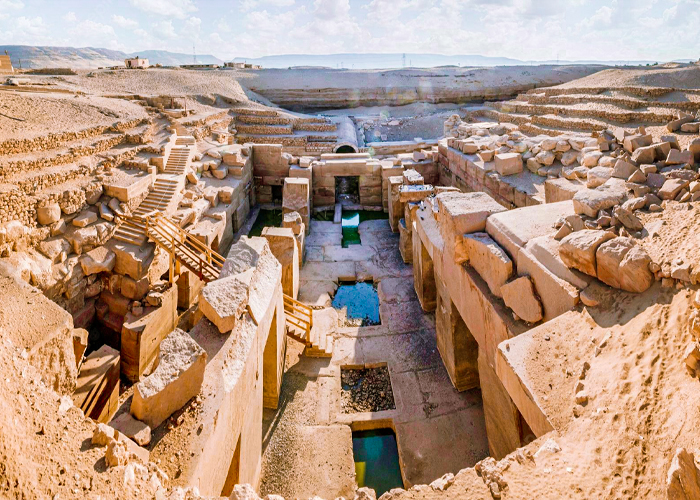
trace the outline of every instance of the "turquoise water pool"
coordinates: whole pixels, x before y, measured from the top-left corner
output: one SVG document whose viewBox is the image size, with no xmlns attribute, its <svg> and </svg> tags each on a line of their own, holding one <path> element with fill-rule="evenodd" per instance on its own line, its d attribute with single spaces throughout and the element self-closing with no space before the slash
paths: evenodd
<svg viewBox="0 0 700 500">
<path fill-rule="evenodd" d="M 395 433 L 390 428 L 366 431 L 357 431 L 352 433 L 353 441 L 353 450 L 357 483 L 360 488 L 366 486 L 374 489 L 378 498 L 384 493 L 394 488 L 403 488 L 403 484 L 399 462 L 397 443 Z"/>
<path fill-rule="evenodd" d="M 347 306 L 347 318 L 354 319 L 362 320 L 361 326 L 366 326 L 377 325 L 381 323 L 379 311 L 379 300 L 376 288 L 372 283 L 362 282 L 348 284 L 340 284 L 333 299 L 332 306 L 336 309 L 341 309 Z"/>
<path fill-rule="evenodd" d="M 282 223 L 283 217 L 282 210 L 260 210 L 255 222 L 248 235 L 250 237 L 257 236 L 261 236 L 264 227 L 280 227 Z"/>
<path fill-rule="evenodd" d="M 359 228 L 360 223 L 369 220 L 379 220 L 388 219 L 388 215 L 382 211 L 345 211 L 344 209 L 341 223 L 343 236 L 342 245 L 346 249 L 349 245 L 361 244 L 361 241 L 358 228 Z"/>
</svg>

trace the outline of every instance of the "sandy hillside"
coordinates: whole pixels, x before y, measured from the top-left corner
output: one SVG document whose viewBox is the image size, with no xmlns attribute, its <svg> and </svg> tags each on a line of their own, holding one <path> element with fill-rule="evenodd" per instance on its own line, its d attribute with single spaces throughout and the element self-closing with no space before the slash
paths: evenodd
<svg viewBox="0 0 700 500">
<path fill-rule="evenodd" d="M 93 96 L 80 96 L 68 94 L 25 94 L 6 92 L 0 92 L 0 142 L 9 139 L 29 139 L 43 135 L 77 131 L 87 128 L 99 126 L 109 126 L 117 122 L 148 118 L 143 107 L 129 101 Z"/>
<path fill-rule="evenodd" d="M 700 65 L 679 65 L 679 67 L 668 67 L 660 66 L 656 67 L 607 69 L 571 82 L 561 84 L 562 88 L 603 88 L 633 86 L 668 87 L 683 89 L 700 89 Z"/>
</svg>

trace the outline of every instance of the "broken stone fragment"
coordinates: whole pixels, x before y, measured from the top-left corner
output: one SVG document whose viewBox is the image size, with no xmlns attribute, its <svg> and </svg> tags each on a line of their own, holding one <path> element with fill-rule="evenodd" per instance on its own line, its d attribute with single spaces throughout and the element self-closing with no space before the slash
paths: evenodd
<svg viewBox="0 0 700 500">
<path fill-rule="evenodd" d="M 698 368 L 698 361 L 700 361 L 700 350 L 699 346 L 697 342 L 691 342 L 686 348 L 684 352 L 683 358 L 685 362 L 687 369 L 691 376 L 696 376 Z"/>
<path fill-rule="evenodd" d="M 230 332 L 246 310 L 249 298 L 249 284 L 242 281 L 236 276 L 229 276 L 224 278 L 207 283 L 201 292 L 199 306 L 202 313 L 219 329 L 220 333 Z"/>
<path fill-rule="evenodd" d="M 122 413 L 110 422 L 109 426 L 115 429 L 134 441 L 141 446 L 145 446 L 149 444 L 151 440 L 151 428 L 145 423 L 135 419 L 128 413 Z"/>
<path fill-rule="evenodd" d="M 177 328 L 161 342 L 157 368 L 154 372 L 136 385 L 130 411 L 134 417 L 144 422 L 152 428 L 156 428 L 173 413 L 181 408 L 193 397 L 197 395 L 200 391 L 203 380 L 207 354 L 189 334 Z"/>
<path fill-rule="evenodd" d="M 84 274 L 88 276 L 102 272 L 110 272 L 114 268 L 116 261 L 116 256 L 113 251 L 104 246 L 100 246 L 88 252 L 81 257 L 80 262 Z"/>
<path fill-rule="evenodd" d="M 643 224 L 637 216 L 629 210 L 621 206 L 614 209 L 613 214 L 622 225 L 626 228 L 631 231 L 639 231 L 644 228 Z"/>
<path fill-rule="evenodd" d="M 602 243 L 615 237 L 615 235 L 607 231 L 595 230 L 583 230 L 572 233 L 561 240 L 559 251 L 560 257 L 567 267 L 576 269 L 594 277 L 597 275 L 596 266 L 596 251 Z"/>
<path fill-rule="evenodd" d="M 90 211 L 84 211 L 75 218 L 73 219 L 72 224 L 77 227 L 83 228 L 97 221 L 97 213 Z"/>
<path fill-rule="evenodd" d="M 535 323 L 539 321 L 543 318 L 543 308 L 541 303 L 535 292 L 532 282 L 529 276 L 522 276 L 502 286 L 501 291 L 505 303 L 520 318 L 529 323 Z"/>
<path fill-rule="evenodd" d="M 108 467 L 112 467 L 124 465 L 128 463 L 130 457 L 125 444 L 115 440 L 111 440 L 107 446 L 107 449 L 105 455 L 105 460 Z"/>
<path fill-rule="evenodd" d="M 56 222 L 60 219 L 61 215 L 61 211 L 60 206 L 56 203 L 51 203 L 44 206 L 37 208 L 37 214 L 38 222 L 43 225 L 48 225 L 52 224 Z"/>
<path fill-rule="evenodd" d="M 645 250 L 631 238 L 619 237 L 603 242 L 596 250 L 597 278 L 612 287 L 635 293 L 640 293 L 648 289 L 654 283 L 654 276 L 649 268 L 651 259 Z"/>
<path fill-rule="evenodd" d="M 667 499 L 672 500 L 690 500 L 700 498 L 700 472 L 695 463 L 695 458 L 693 454 L 686 451 L 685 449 L 679 448 L 676 452 L 669 468 L 666 481 Z"/>
</svg>

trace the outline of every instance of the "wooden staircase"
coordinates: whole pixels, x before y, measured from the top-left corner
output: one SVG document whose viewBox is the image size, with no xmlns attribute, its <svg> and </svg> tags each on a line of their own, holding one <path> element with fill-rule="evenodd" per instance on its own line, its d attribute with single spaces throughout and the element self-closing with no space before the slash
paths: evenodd
<svg viewBox="0 0 700 500">
<path fill-rule="evenodd" d="M 184 266 L 205 282 L 217 280 L 222 270 L 225 258 L 193 236 L 181 228 L 167 217 L 157 212 L 143 217 L 132 217 L 129 222 L 142 225 L 148 238 L 169 253 L 171 257 L 171 282 L 173 277 L 173 264 L 176 263 Z"/>
<path fill-rule="evenodd" d="M 286 319 L 286 331 L 288 336 L 302 343 L 306 346 L 305 354 L 309 357 L 331 357 L 333 349 L 333 338 L 326 332 L 321 332 L 321 328 L 313 328 L 313 309 L 285 294 L 284 297 L 284 307 Z"/>
<path fill-rule="evenodd" d="M 144 218 L 154 212 L 160 212 L 169 215 L 176 210 L 179 202 L 179 194 L 184 186 L 186 170 L 191 161 L 195 151 L 196 141 L 193 137 L 183 136 L 177 138 L 175 145 L 171 150 L 163 174 L 158 175 L 152 189 L 146 198 L 134 212 L 134 217 L 125 219 L 115 233 L 114 238 L 120 241 L 138 246 L 142 246 L 148 238 Z"/>
</svg>

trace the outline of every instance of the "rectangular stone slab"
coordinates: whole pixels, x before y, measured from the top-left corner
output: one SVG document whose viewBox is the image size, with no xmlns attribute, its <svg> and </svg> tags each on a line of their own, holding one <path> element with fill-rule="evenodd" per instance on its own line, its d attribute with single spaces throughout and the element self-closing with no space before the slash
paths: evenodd
<svg viewBox="0 0 700 500">
<path fill-rule="evenodd" d="M 147 424 L 154 429 L 176 411 L 183 407 L 190 399 L 198 394 L 201 388 L 206 364 L 207 354 L 189 334 L 177 328 L 161 342 L 158 366 L 154 372 L 136 385 L 130 411 L 134 417 Z"/>
</svg>

